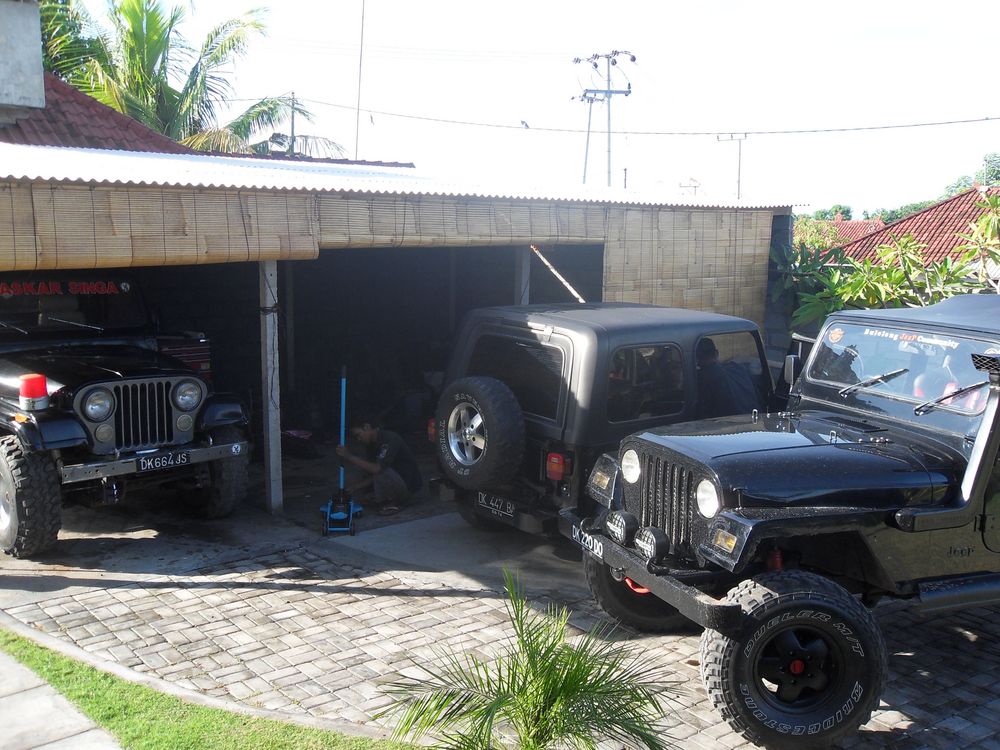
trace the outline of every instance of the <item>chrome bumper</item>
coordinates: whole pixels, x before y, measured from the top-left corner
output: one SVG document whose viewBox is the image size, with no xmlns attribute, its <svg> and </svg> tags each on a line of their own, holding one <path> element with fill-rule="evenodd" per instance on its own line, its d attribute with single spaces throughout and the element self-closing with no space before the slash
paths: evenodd
<svg viewBox="0 0 1000 750">
<path fill-rule="evenodd" d="M 167 450 L 159 450 L 123 458 L 69 465 L 63 465 L 60 469 L 61 484 L 67 484 L 109 477 L 137 474 L 155 474 L 168 469 L 222 459 L 243 454 L 248 450 L 248 442 L 239 442 L 206 447 L 194 447 L 190 448 L 178 447 Z M 186 460 L 180 463 L 172 464 L 167 463 L 154 469 L 140 470 L 140 462 L 164 463 L 160 459 L 167 459 L 182 453 L 187 455 Z"/>
</svg>

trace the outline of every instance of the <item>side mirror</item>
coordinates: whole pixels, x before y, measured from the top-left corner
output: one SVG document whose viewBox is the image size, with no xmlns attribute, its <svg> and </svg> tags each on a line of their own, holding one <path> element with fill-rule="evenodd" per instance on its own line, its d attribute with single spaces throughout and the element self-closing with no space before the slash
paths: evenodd
<svg viewBox="0 0 1000 750">
<path fill-rule="evenodd" d="M 801 361 L 798 355 L 790 354 L 785 357 L 783 369 L 783 378 L 790 388 L 794 383 L 801 371 Z"/>
</svg>

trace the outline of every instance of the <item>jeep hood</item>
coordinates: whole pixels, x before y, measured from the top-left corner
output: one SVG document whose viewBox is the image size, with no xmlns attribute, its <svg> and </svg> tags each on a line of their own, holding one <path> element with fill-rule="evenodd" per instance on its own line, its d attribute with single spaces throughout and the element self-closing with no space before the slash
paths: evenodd
<svg viewBox="0 0 1000 750">
<path fill-rule="evenodd" d="M 76 346 L 53 346 L 29 351 L 9 352 L 0 355 L 0 396 L 17 399 L 19 386 L 18 377 L 23 374 L 34 373 L 44 374 L 49 382 L 49 392 L 53 393 L 65 387 L 73 390 L 82 385 L 94 382 L 110 382 L 130 378 L 178 375 L 193 375 L 192 371 L 178 360 L 155 351 L 133 346 L 80 345 Z"/>
<path fill-rule="evenodd" d="M 959 481 L 964 465 L 961 458 L 908 432 L 831 414 L 815 413 L 791 416 L 729 417 L 684 424 L 643 433 L 642 437 L 708 467 L 718 479 L 727 497 L 738 496 L 741 506 L 801 505 L 893 508 L 913 504 L 924 504 L 940 499 Z"/>
</svg>

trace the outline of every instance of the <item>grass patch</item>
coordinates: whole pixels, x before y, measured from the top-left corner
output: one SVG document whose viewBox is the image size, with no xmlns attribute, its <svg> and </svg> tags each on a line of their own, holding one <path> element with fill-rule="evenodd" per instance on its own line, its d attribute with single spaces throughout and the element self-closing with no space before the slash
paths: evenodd
<svg viewBox="0 0 1000 750">
<path fill-rule="evenodd" d="M 400 750 L 411 746 L 380 740 L 352 737 L 335 732 L 304 727 L 290 723 L 252 717 L 217 709 L 195 705 L 105 673 L 36 644 L 7 630 L 0 629 L 0 648 L 28 667 L 71 701 L 84 714 L 115 736 L 122 745 L 130 750 L 193 750 L 207 748 L 218 750 Z"/>
</svg>

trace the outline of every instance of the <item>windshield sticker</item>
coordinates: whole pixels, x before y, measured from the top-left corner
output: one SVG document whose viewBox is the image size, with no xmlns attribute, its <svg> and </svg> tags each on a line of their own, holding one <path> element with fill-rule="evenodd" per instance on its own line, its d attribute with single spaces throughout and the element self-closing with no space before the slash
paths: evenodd
<svg viewBox="0 0 1000 750">
<path fill-rule="evenodd" d="M 926 335 L 909 332 L 901 332 L 892 330 L 871 328 L 864 328 L 864 335 L 877 338 L 883 338 L 895 341 L 900 341 L 944 348 L 945 349 L 954 350 L 958 348 L 960 344 L 957 340 L 936 336 Z"/>
<path fill-rule="evenodd" d="M 6 297 L 19 296 L 48 296 L 68 294 L 73 295 L 115 295 L 129 292 L 130 286 L 128 282 L 117 283 L 113 281 L 54 281 L 24 282 L 13 282 L 9 283 L 0 281 L 0 296 Z"/>
<path fill-rule="evenodd" d="M 844 329 L 837 327 L 830 330 L 827 337 L 830 343 L 836 344 L 840 342 L 843 338 L 844 334 Z"/>
</svg>

